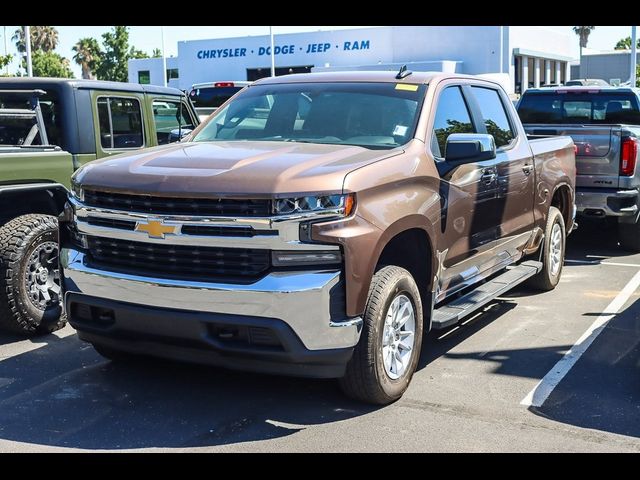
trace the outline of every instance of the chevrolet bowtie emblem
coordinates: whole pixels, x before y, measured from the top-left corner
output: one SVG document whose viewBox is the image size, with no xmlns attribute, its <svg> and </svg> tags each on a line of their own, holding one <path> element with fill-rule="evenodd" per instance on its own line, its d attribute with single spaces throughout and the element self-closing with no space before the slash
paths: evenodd
<svg viewBox="0 0 640 480">
<path fill-rule="evenodd" d="M 146 232 L 150 238 L 159 238 L 164 239 L 166 234 L 175 234 L 178 228 L 178 225 L 166 225 L 160 220 L 150 220 L 146 221 L 138 221 L 136 224 L 135 231 Z"/>
</svg>

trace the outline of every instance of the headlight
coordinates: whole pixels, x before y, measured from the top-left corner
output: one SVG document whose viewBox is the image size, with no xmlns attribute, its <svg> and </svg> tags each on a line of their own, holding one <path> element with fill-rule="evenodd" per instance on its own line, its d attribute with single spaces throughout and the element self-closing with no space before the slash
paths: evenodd
<svg viewBox="0 0 640 480">
<path fill-rule="evenodd" d="M 85 200 L 84 199 L 84 195 L 82 187 L 77 183 L 72 181 L 71 184 L 71 192 L 72 196 L 81 201 Z"/>
<path fill-rule="evenodd" d="M 303 213 L 313 213 L 334 212 L 341 215 L 348 216 L 353 212 L 355 205 L 355 198 L 354 194 L 349 194 L 345 195 L 326 195 L 308 196 L 292 198 L 276 199 L 274 203 L 274 210 L 277 215 L 286 215 Z"/>
</svg>

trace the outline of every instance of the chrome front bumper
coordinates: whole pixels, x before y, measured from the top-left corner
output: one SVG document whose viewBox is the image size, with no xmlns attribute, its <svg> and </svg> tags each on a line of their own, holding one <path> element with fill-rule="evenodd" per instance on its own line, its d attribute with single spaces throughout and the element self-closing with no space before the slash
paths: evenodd
<svg viewBox="0 0 640 480">
<path fill-rule="evenodd" d="M 65 292 L 74 292 L 117 302 L 126 302 L 143 306 L 219 314 L 229 314 L 229 322 L 233 322 L 233 315 L 240 315 L 280 320 L 287 324 L 309 350 L 335 349 L 352 347 L 358 343 L 362 322 L 361 318 L 335 318 L 336 313 L 331 311 L 332 296 L 342 294 L 338 291 L 344 287 L 340 279 L 340 271 L 327 270 L 296 272 L 274 272 L 251 284 L 230 284 L 164 279 L 95 269 L 87 266 L 83 252 L 64 247 L 61 252 L 61 262 Z M 120 328 L 126 329 L 127 325 L 119 325 Z"/>
</svg>

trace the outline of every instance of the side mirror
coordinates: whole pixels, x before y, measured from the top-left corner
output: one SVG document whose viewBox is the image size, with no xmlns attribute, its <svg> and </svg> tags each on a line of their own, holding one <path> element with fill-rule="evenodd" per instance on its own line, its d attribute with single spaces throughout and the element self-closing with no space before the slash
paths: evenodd
<svg viewBox="0 0 640 480">
<path fill-rule="evenodd" d="M 496 148 L 493 136 L 488 134 L 462 133 L 450 134 L 447 140 L 445 150 L 445 159 L 447 162 L 464 163 L 472 163 L 492 159 L 496 157 Z"/>
<path fill-rule="evenodd" d="M 175 129 L 171 130 L 169 138 L 169 143 L 175 142 L 180 140 L 190 134 L 193 130 L 194 129 L 189 128 L 183 128 L 181 129 Z"/>
</svg>

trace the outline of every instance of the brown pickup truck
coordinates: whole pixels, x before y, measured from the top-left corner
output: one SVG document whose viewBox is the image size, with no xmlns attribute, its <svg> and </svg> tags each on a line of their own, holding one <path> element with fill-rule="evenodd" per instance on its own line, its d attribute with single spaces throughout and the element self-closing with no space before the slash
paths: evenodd
<svg viewBox="0 0 640 480">
<path fill-rule="evenodd" d="M 280 374 L 339 378 L 345 392 L 355 398 L 383 405 L 402 396 L 418 364 L 423 333 L 450 327 L 524 280 L 540 290 L 554 289 L 561 275 L 567 234 L 574 226 L 575 153 L 571 137 L 528 139 L 508 96 L 498 84 L 468 75 L 400 72 L 347 72 L 295 75 L 260 80 L 233 97 L 182 142 L 92 162 L 80 169 L 72 178 L 72 192 L 61 220 L 61 273 L 68 319 L 80 336 L 108 359 L 125 360 L 142 354 Z"/>
</svg>

